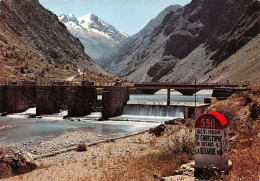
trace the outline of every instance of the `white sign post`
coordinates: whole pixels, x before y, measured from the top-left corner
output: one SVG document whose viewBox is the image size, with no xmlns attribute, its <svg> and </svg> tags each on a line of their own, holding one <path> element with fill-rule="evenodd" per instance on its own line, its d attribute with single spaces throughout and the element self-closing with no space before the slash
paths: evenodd
<svg viewBox="0 0 260 181">
<path fill-rule="evenodd" d="M 205 114 L 199 117 L 196 122 L 195 125 L 195 168 L 210 168 L 215 167 L 222 170 L 226 169 L 228 166 L 228 158 L 227 154 L 228 150 L 228 124 L 226 118 L 222 114 L 215 112 L 210 112 L 212 113 Z"/>
</svg>

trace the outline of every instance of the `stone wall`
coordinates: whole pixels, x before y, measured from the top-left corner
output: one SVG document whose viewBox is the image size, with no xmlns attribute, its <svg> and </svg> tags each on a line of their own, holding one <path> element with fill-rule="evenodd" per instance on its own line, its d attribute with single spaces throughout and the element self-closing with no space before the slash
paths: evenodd
<svg viewBox="0 0 260 181">
<path fill-rule="evenodd" d="M 105 88 L 102 94 L 102 118 L 106 120 L 112 117 L 121 115 L 123 110 L 124 105 L 126 104 L 129 99 L 129 93 L 128 88 L 124 87 L 109 87 Z"/>
</svg>

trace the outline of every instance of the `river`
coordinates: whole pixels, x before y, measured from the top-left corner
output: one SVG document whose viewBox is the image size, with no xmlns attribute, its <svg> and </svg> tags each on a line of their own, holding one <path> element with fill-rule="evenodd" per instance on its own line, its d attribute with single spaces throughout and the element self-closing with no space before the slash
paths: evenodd
<svg viewBox="0 0 260 181">
<path fill-rule="evenodd" d="M 175 108 L 167 109 L 165 114 L 154 115 L 156 111 L 154 110 L 165 112 L 165 110 L 157 110 L 160 108 L 149 108 L 145 107 L 141 112 L 139 109 L 135 111 L 128 108 L 124 108 L 124 115 L 105 121 L 97 121 L 101 117 L 101 113 L 93 113 L 89 116 L 78 118 L 74 118 L 70 120 L 64 120 L 63 116 L 67 115 L 66 111 L 59 114 L 47 115 L 40 118 L 26 118 L 28 114 L 37 112 L 34 107 L 23 113 L 17 114 L 12 114 L 5 117 L 0 117 L 0 128 L 2 127 L 10 128 L 5 130 L 0 130 L 0 145 L 11 145 L 20 146 L 25 143 L 32 142 L 36 140 L 43 140 L 57 136 L 67 131 L 81 129 L 94 132 L 101 135 L 112 136 L 118 136 L 147 129 L 163 123 L 164 121 L 172 119 L 176 117 L 182 117 L 183 113 L 182 109 L 177 107 Z M 153 95 L 130 95 L 130 101 L 147 102 L 166 102 L 167 98 L 167 95 L 165 91 L 161 91 Z M 179 102 L 194 102 L 196 96 L 184 96 L 177 92 L 171 92 L 171 101 L 176 103 Z M 198 102 L 203 102 L 205 97 L 211 97 L 213 91 L 201 91 L 197 94 L 196 98 Z M 131 116 L 127 113 L 132 111 Z M 171 112 L 177 112 L 174 114 Z M 153 110 L 146 110 L 151 109 Z"/>
</svg>

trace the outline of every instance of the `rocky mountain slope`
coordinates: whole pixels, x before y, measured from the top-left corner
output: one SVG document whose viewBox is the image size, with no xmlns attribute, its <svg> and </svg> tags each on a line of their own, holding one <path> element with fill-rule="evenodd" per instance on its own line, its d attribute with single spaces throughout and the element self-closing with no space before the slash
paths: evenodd
<svg viewBox="0 0 260 181">
<path fill-rule="evenodd" d="M 172 11 L 174 12 L 178 9 L 182 7 L 178 5 L 173 5 L 166 8 L 153 19 L 140 31 L 132 36 L 129 37 L 120 44 L 119 46 L 115 47 L 113 51 L 109 54 L 105 56 L 105 55 L 96 60 L 99 64 L 102 67 L 108 71 L 112 68 L 115 62 L 116 65 L 118 61 L 120 61 L 126 57 L 124 56 L 131 56 L 135 49 L 138 49 L 138 45 L 139 47 L 142 42 L 142 39 L 146 36 L 148 36 L 154 29 L 156 27 L 161 24 L 164 18 L 168 13 Z M 113 70 L 109 72 L 113 74 Z"/>
<path fill-rule="evenodd" d="M 173 12 L 174 12 L 179 9 L 183 7 L 179 5 L 171 5 L 166 8 L 161 12 L 153 19 L 150 21 L 149 22 L 143 29 L 134 35 L 129 38 L 133 39 L 139 37 L 143 37 L 150 34 L 154 29 L 155 28 L 162 23 L 163 20 L 168 13 L 172 11 Z"/>
<path fill-rule="evenodd" d="M 25 0 L 21 1 L 13 0 L 1 0 L 0 5 L 0 80 L 27 79 L 34 79 L 39 78 L 48 79 L 62 79 L 77 74 L 78 69 L 83 70 L 85 67 L 88 71 L 106 74 L 105 71 L 95 64 L 89 56 L 85 54 L 83 46 L 78 39 L 72 36 L 63 23 L 59 22 L 58 17 L 41 6 L 37 0 Z"/>
<path fill-rule="evenodd" d="M 200 80 L 202 82 L 208 81 L 213 82 L 218 82 L 220 81 L 225 82 L 229 81 L 230 82 L 239 83 L 243 81 L 249 81 L 252 83 L 260 83 L 260 53 L 259 49 L 260 43 L 260 35 L 259 33 L 256 37 L 251 40 L 251 41 L 241 48 L 231 56 L 225 60 L 215 68 L 211 71 L 201 77 Z"/>
<path fill-rule="evenodd" d="M 111 51 L 115 46 L 119 45 L 122 41 L 128 37 L 129 36 L 121 31 L 119 31 L 114 27 L 103 21 L 93 14 L 89 13 L 82 17 L 77 18 L 72 15 L 73 14 L 67 15 L 69 16 L 63 15 L 59 16 L 59 20 L 64 23 L 69 31 L 76 37 L 80 39 L 85 48 L 85 52 L 92 58 L 95 60 L 96 59 L 101 57 Z"/>
<path fill-rule="evenodd" d="M 195 78 L 199 78 L 204 81 L 212 80 L 210 76 L 204 77 L 209 72 L 219 66 L 224 61 L 232 55 L 236 54 L 242 47 L 251 42 L 251 40 L 259 34 L 260 30 L 260 4 L 259 0 L 194 0 L 183 8 L 176 11 L 168 13 L 160 25 L 153 29 L 152 33 L 145 36 L 134 43 L 128 42 L 128 46 L 121 48 L 112 58 L 106 61 L 112 62 L 103 67 L 115 76 L 127 77 L 136 81 L 167 81 L 192 82 Z M 259 69 L 256 69 L 254 74 L 259 73 Z M 247 59 L 243 59 L 242 62 L 248 61 Z M 259 44 L 255 46 L 259 47 Z"/>
</svg>

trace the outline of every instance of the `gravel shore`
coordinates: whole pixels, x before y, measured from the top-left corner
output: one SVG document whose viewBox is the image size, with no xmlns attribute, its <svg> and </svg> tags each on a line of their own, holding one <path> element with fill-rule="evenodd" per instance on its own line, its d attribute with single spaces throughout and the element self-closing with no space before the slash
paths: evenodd
<svg viewBox="0 0 260 181">
<path fill-rule="evenodd" d="M 191 134 L 185 126 L 173 125 L 167 125 L 162 136 L 158 137 L 149 131 L 143 131 L 114 138 L 107 138 L 101 137 L 92 133 L 76 131 L 66 133 L 50 140 L 42 141 L 32 146 L 28 145 L 28 149 L 35 151 L 34 156 L 38 158 L 39 168 L 27 174 L 6 179 L 12 181 L 20 180 L 29 181 L 54 180 L 70 180 L 74 181 L 83 180 L 97 181 L 106 180 L 154 180 L 154 176 L 162 177 L 171 175 L 175 169 L 177 169 L 180 163 L 180 156 L 177 155 L 172 151 L 177 149 L 175 141 L 183 136 L 186 138 L 187 134 Z M 72 135 L 85 135 L 88 142 L 86 142 L 87 148 L 85 152 L 65 151 L 59 155 L 54 153 L 60 151 L 68 149 L 74 147 L 69 143 L 65 144 L 62 141 L 69 136 L 68 140 L 74 140 Z M 60 148 L 56 145 L 71 146 L 66 148 Z M 53 153 L 53 155 L 49 155 L 47 154 Z"/>
<path fill-rule="evenodd" d="M 74 131 L 69 131 L 62 134 L 56 137 L 47 139 L 48 140 L 37 140 L 33 142 L 26 143 L 20 148 L 23 150 L 27 152 L 35 159 L 41 159 L 46 157 L 50 157 L 59 154 L 74 150 L 75 150 L 78 145 L 82 143 L 87 144 L 85 145 L 91 146 L 95 145 L 99 143 L 108 142 L 112 141 L 116 139 L 119 139 L 131 136 L 142 133 L 148 131 L 146 130 L 123 135 L 121 136 L 116 136 L 98 135 L 97 133 L 83 130 L 72 130 Z"/>
<path fill-rule="evenodd" d="M 103 140 L 108 139 L 108 137 L 104 135 L 99 135 L 93 132 L 86 131 L 82 130 L 75 130 L 73 131 L 69 131 L 62 134 L 56 137 L 47 139 L 48 140 L 38 140 L 25 144 L 20 148 L 31 154 L 31 156 L 35 159 L 37 159 L 51 156 L 69 151 L 70 151 L 76 148 L 78 144 L 83 143 L 92 144 L 99 141 Z"/>
</svg>

